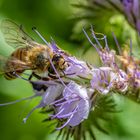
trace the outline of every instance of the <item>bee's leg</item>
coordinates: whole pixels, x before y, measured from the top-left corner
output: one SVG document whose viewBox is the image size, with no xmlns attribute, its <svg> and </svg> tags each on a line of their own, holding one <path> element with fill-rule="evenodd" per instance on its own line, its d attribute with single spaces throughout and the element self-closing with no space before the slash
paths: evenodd
<svg viewBox="0 0 140 140">
<path fill-rule="evenodd" d="M 28 79 L 30 81 L 31 80 L 33 76 L 33 72 L 32 72 Z"/>
<path fill-rule="evenodd" d="M 42 77 L 33 72 L 32 75 L 33 76 L 39 80 L 42 80 L 47 81 L 52 80 L 50 78 L 46 77 Z"/>
<path fill-rule="evenodd" d="M 63 73 L 63 77 L 66 77 L 66 75 L 64 71 L 62 70 L 60 71 Z"/>
<path fill-rule="evenodd" d="M 59 78 L 55 75 L 50 73 L 48 73 L 48 76 L 53 79 L 57 79 Z"/>
<path fill-rule="evenodd" d="M 29 80 L 23 77 L 19 74 L 18 75 L 15 71 L 11 73 L 13 74 L 13 75 L 18 78 L 22 79 L 26 81 L 27 81 Z"/>
</svg>

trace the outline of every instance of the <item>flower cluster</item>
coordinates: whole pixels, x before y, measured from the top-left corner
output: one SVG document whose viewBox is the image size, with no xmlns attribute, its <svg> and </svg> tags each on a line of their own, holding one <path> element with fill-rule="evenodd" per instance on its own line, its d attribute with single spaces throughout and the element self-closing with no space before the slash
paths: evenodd
<svg viewBox="0 0 140 140">
<path fill-rule="evenodd" d="M 118 11 L 125 16 L 125 17 L 131 26 L 135 28 L 139 33 L 140 31 L 140 1 L 138 0 L 107 0 L 103 1 L 99 0 L 89 0 L 89 2 L 96 10 L 96 7 L 98 11 L 98 8 L 109 10 L 114 10 Z"/>
<path fill-rule="evenodd" d="M 86 36 L 90 42 L 97 51 L 102 62 L 102 66 L 98 68 L 93 67 L 92 65 L 88 65 L 86 62 L 79 60 L 75 57 L 67 55 L 61 50 L 53 43 L 52 47 L 55 51 L 63 56 L 66 62 L 68 62 L 68 66 L 66 68 L 63 72 L 65 77 L 59 77 L 50 81 L 38 80 L 40 81 L 29 81 L 33 86 L 34 90 L 36 91 L 36 95 L 42 96 L 42 99 L 40 103 L 36 108 L 49 106 L 54 109 L 54 114 L 50 114 L 50 119 L 56 119 L 61 121 L 62 125 L 56 129 L 61 129 L 67 126 L 73 127 L 79 125 L 83 121 L 88 118 L 89 113 L 92 109 L 94 103 L 93 96 L 100 94 L 104 95 L 108 94 L 112 91 L 123 93 L 127 93 L 128 90 L 139 89 L 140 87 L 140 75 L 139 71 L 140 69 L 139 65 L 139 61 L 131 55 L 131 52 L 127 52 L 126 49 L 120 54 L 118 56 L 114 51 L 109 49 L 105 34 L 102 39 L 105 41 L 105 47 L 102 47 L 92 28 L 91 29 L 93 38 L 97 41 L 97 45 L 93 44 L 85 30 L 83 30 Z M 46 87 L 44 92 L 41 95 L 40 92 L 44 86 Z M 26 121 L 29 115 L 23 120 Z M 59 72 L 55 74 L 59 74 Z"/>
<path fill-rule="evenodd" d="M 29 80 L 34 90 L 34 95 L 30 97 L 22 99 L 23 100 L 34 98 L 40 96 L 42 98 L 39 104 L 34 108 L 31 111 L 24 119 L 25 123 L 29 117 L 34 110 L 38 108 L 45 108 L 49 107 L 53 110 L 53 114 L 49 114 L 50 120 L 58 120 L 60 125 L 55 129 L 60 130 L 67 126 L 68 128 L 75 127 L 79 125 L 88 118 L 91 110 L 93 111 L 96 106 L 96 100 L 98 96 L 103 95 L 108 95 L 113 91 L 118 93 L 122 93 L 125 95 L 132 93 L 127 91 L 135 91 L 140 89 L 140 65 L 139 67 L 140 60 L 136 59 L 132 54 L 132 42 L 130 48 L 124 49 L 121 53 L 117 55 L 114 50 L 110 50 L 108 46 L 106 37 L 104 34 L 102 40 L 105 41 L 105 47 L 102 46 L 99 41 L 99 38 L 96 37 L 96 34 L 91 27 L 92 36 L 95 40 L 96 44 L 93 43 L 88 35 L 85 30 L 83 30 L 85 35 L 93 47 L 96 49 L 102 63 L 102 66 L 97 68 L 87 63 L 67 54 L 59 48 L 57 46 L 54 42 L 49 44 L 53 51 L 57 54 L 62 56 L 67 63 L 66 68 L 62 71 L 63 75 L 60 74 L 61 72 L 55 68 L 54 64 L 51 61 L 52 68 L 54 69 L 56 77 L 49 80 L 45 80 L 45 76 L 41 78 L 43 79 Z M 14 103 L 16 102 L 10 102 L 12 103 L 1 104 L 1 106 Z M 133 92 L 133 96 L 137 94 Z M 22 100 L 18 100 L 17 102 Z"/>
</svg>

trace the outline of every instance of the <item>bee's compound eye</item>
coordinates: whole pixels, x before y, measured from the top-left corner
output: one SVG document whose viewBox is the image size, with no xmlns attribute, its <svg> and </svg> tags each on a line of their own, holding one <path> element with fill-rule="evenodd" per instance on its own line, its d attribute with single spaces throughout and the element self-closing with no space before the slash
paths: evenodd
<svg viewBox="0 0 140 140">
<path fill-rule="evenodd" d="M 54 54 L 52 61 L 58 61 L 63 57 L 61 55 L 57 54 L 55 56 Z"/>
</svg>

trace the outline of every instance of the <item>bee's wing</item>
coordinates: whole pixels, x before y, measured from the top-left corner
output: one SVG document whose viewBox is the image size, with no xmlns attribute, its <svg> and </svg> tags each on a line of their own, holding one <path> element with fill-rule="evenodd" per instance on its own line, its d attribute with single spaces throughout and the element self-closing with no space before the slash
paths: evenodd
<svg viewBox="0 0 140 140">
<path fill-rule="evenodd" d="M 2 19 L 1 26 L 1 30 L 4 36 L 6 43 L 11 46 L 15 48 L 20 47 L 28 47 L 26 46 L 30 47 L 29 46 L 31 47 L 34 42 L 32 38 L 25 32 L 24 31 L 22 28 L 22 26 L 18 26 L 17 24 L 12 21 L 8 19 L 4 19 L 3 21 Z"/>
<path fill-rule="evenodd" d="M 4 74 L 4 73 L 16 71 L 29 70 L 31 69 L 30 64 L 28 64 L 16 58 L 10 58 L 10 59 L 5 57 L 1 55 L 0 56 L 0 74 Z M 6 67 L 7 62 L 12 63 L 7 67 L 9 68 L 6 68 L 7 66 Z"/>
</svg>

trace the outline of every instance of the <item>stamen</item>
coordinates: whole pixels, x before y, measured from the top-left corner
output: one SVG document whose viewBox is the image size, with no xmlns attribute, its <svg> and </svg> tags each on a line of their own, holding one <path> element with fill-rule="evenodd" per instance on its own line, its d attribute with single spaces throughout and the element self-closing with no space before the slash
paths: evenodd
<svg viewBox="0 0 140 140">
<path fill-rule="evenodd" d="M 50 43 L 54 45 L 52 45 L 53 47 L 52 48 L 56 51 L 58 51 L 58 47 L 57 47 L 55 42 L 53 38 L 51 36 L 51 42 L 53 43 Z"/>
<path fill-rule="evenodd" d="M 91 31 L 94 38 L 96 42 L 99 46 L 102 50 L 102 47 L 100 43 L 96 37 L 93 29 L 93 26 L 91 24 Z"/>
<path fill-rule="evenodd" d="M 115 63 L 113 63 L 113 64 L 117 71 L 119 73 L 122 78 L 124 78 L 117 64 Z"/>
<path fill-rule="evenodd" d="M 132 53 L 132 39 L 130 37 L 130 56 L 134 55 Z"/>
<path fill-rule="evenodd" d="M 34 95 L 29 97 L 24 98 L 14 101 L 6 103 L 0 104 L 0 106 L 4 106 L 14 104 L 22 101 L 31 99 L 37 96 L 38 95 Z"/>
<path fill-rule="evenodd" d="M 36 27 L 32 27 L 32 30 L 44 41 L 47 45 L 49 48 L 49 44 L 42 36 L 36 29 Z"/>
<path fill-rule="evenodd" d="M 59 130 L 63 128 L 69 123 L 72 118 L 74 114 L 72 114 L 69 118 L 61 127 L 55 129 L 58 130 Z"/>
<path fill-rule="evenodd" d="M 107 39 L 106 35 L 104 36 L 105 40 L 105 47 L 109 53 L 110 50 L 108 46 Z"/>
<path fill-rule="evenodd" d="M 79 62 L 75 62 L 69 57 L 68 56 L 67 61 L 80 66 L 85 69 L 87 69 L 83 66 L 82 65 L 82 64 L 77 63 Z"/>
<path fill-rule="evenodd" d="M 94 43 L 93 45 L 93 43 L 84 29 L 85 28 L 82 29 L 84 33 L 91 45 L 95 48 L 99 55 L 99 50 L 96 46 Z"/>
<path fill-rule="evenodd" d="M 27 115 L 23 120 L 23 123 L 27 123 L 26 122 L 32 113 L 38 108 L 43 107 L 42 104 L 39 104 L 39 105 L 33 108 Z"/>
<path fill-rule="evenodd" d="M 122 54 L 122 51 L 120 46 L 114 33 L 113 31 L 112 34 L 116 44 L 120 55 Z"/>
<path fill-rule="evenodd" d="M 59 99 L 51 103 L 50 105 L 54 105 L 54 104 L 64 100 L 66 98 L 63 98 Z"/>
<path fill-rule="evenodd" d="M 67 103 L 73 102 L 78 100 L 80 98 L 73 98 L 75 99 L 70 99 L 64 102 L 55 104 L 55 106 L 59 106 L 64 104 Z"/>
<path fill-rule="evenodd" d="M 64 107 L 63 109 L 61 109 L 58 113 L 54 115 L 50 115 L 53 120 L 55 118 L 64 111 Z"/>
<path fill-rule="evenodd" d="M 75 111 L 68 113 L 64 115 L 58 115 L 57 118 L 61 119 L 62 118 L 66 118 L 77 112 L 76 109 Z"/>
<path fill-rule="evenodd" d="M 69 118 L 61 127 L 55 129 L 58 130 L 59 130 L 65 127 L 70 121 L 74 115 L 76 110 L 77 110 L 78 107 L 76 107 L 73 111 L 71 116 Z"/>
</svg>

